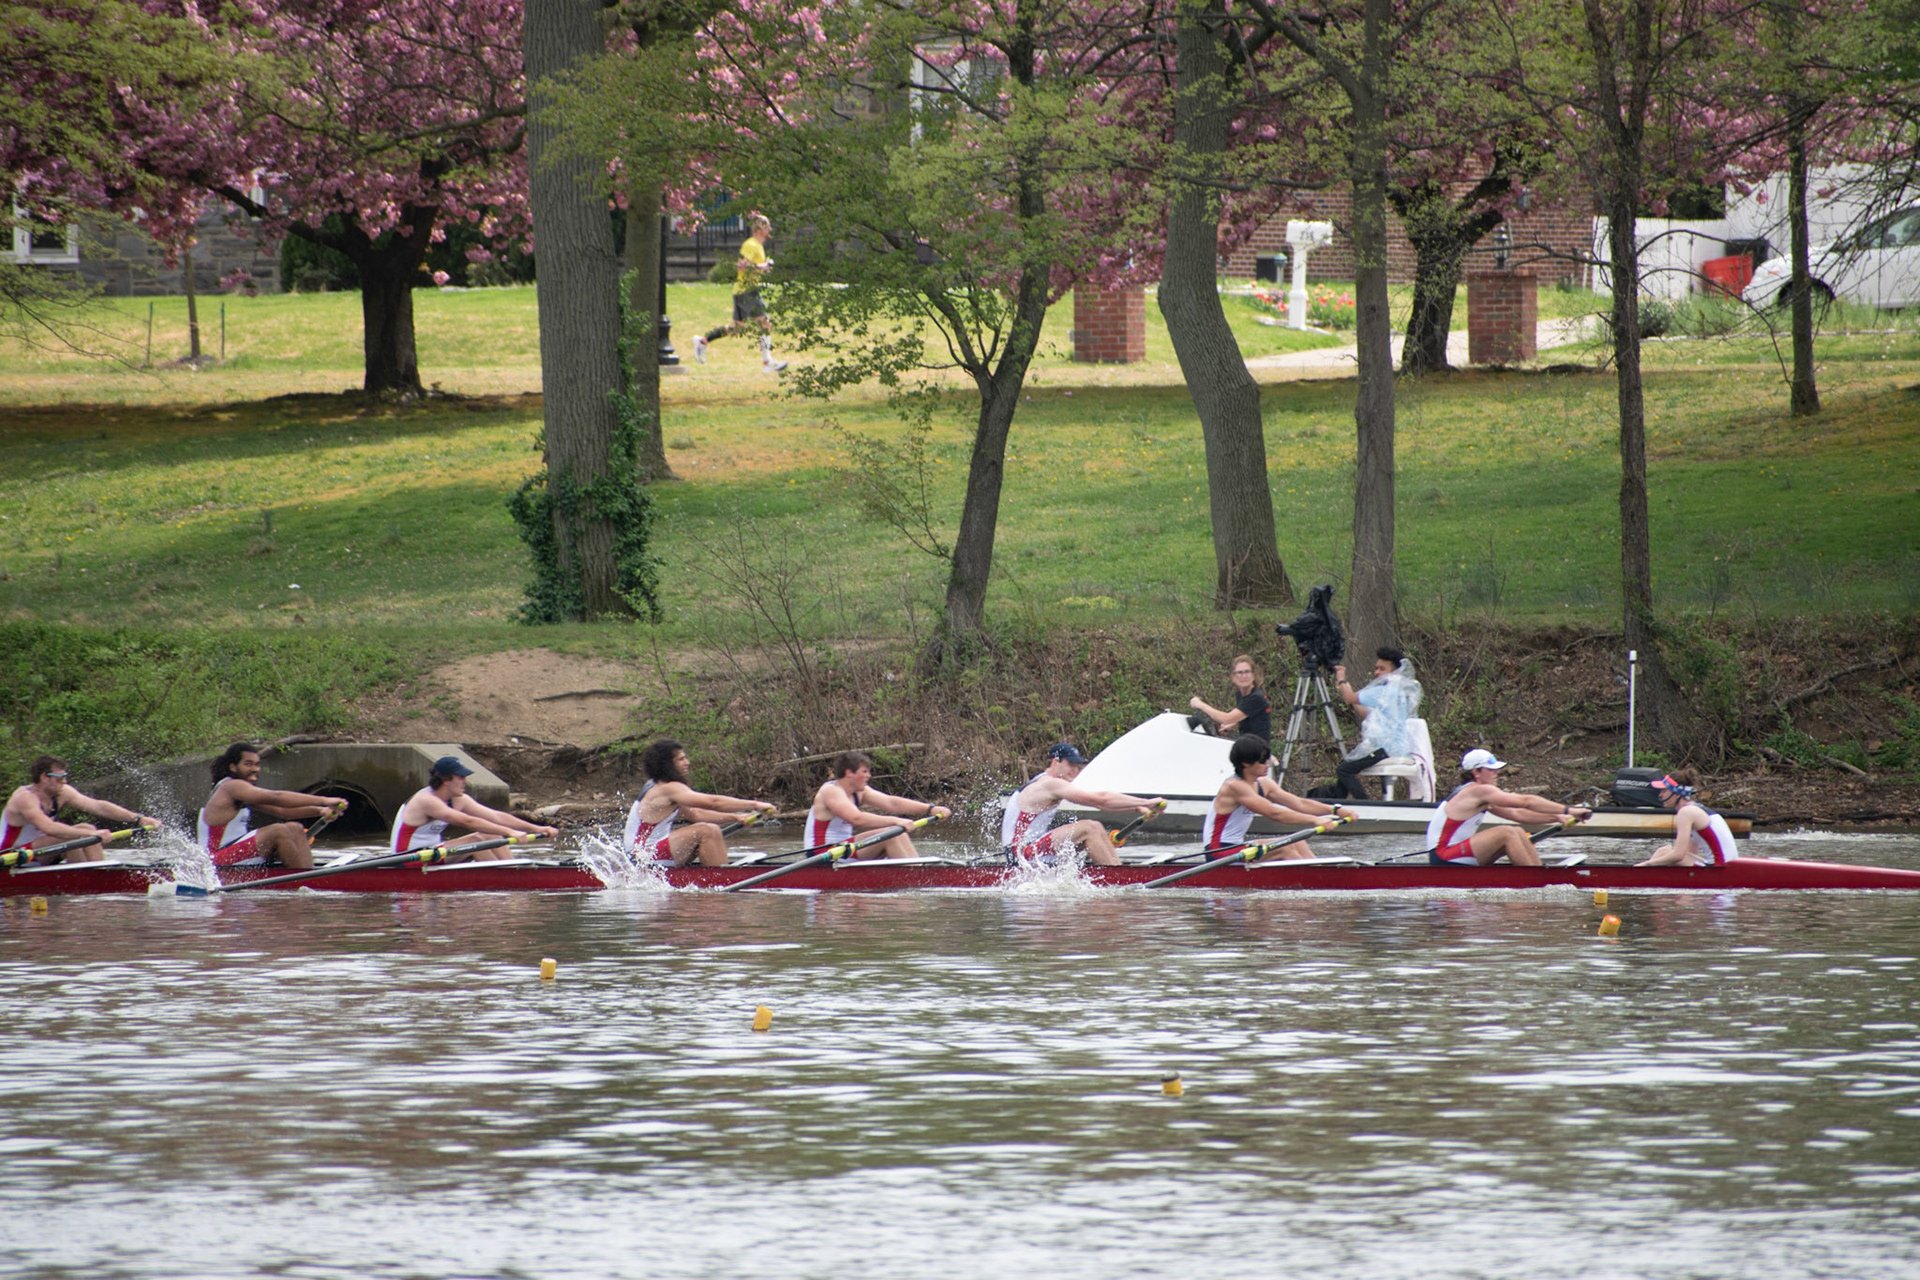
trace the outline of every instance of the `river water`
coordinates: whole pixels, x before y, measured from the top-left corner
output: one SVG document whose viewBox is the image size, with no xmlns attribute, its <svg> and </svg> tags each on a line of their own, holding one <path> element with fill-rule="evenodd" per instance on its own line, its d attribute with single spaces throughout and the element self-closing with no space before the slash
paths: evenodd
<svg viewBox="0 0 1920 1280">
<path fill-rule="evenodd" d="M 715 894 L 638 888 L 591 894 L 382 897 L 306 893 L 226 899 L 60 899 L 41 917 L 16 898 L 0 909 L 0 970 L 13 997 L 0 1044 L 0 1275 L 44 1277 L 1125 1277 L 1826 1277 L 1905 1277 L 1920 1271 L 1920 894 L 1613 894 L 1619 938 L 1595 936 L 1601 911 L 1585 893 L 1373 895 L 1088 891 L 1057 882 L 1014 893 L 898 895 Z M 1758 836 L 1752 852 L 1920 867 L 1920 836 Z"/>
</svg>

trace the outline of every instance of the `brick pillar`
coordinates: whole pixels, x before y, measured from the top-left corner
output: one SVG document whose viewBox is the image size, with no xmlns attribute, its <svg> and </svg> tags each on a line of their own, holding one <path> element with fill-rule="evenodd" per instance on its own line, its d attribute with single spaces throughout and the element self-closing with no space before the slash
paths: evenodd
<svg viewBox="0 0 1920 1280">
<path fill-rule="evenodd" d="M 1076 362 L 1129 363 L 1145 360 L 1144 288 L 1136 286 L 1111 290 L 1077 286 L 1074 291 L 1073 357 Z"/>
<path fill-rule="evenodd" d="M 1538 281 L 1531 273 L 1521 271 L 1495 270 L 1468 273 L 1469 364 L 1514 365 L 1537 357 Z"/>
</svg>

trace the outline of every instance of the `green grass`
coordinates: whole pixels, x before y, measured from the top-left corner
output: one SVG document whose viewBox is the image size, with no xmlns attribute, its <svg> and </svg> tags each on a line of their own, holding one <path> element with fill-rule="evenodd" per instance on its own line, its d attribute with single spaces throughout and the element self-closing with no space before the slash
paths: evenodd
<svg viewBox="0 0 1920 1280">
<path fill-rule="evenodd" d="M 338 630 L 421 638 L 461 651 L 527 639 L 510 621 L 527 570 L 502 502 L 536 464 L 537 376 L 531 291 L 421 294 L 421 359 L 426 379 L 480 398 L 363 411 L 347 401 L 266 397 L 350 386 L 357 371 L 357 298 L 318 296 L 231 300 L 239 367 L 151 375 L 55 353 L 0 355 L 0 403 L 14 404 L 0 448 L 0 618 L 120 626 Z M 1788 420 L 1774 347 L 1759 338 L 1650 345 L 1647 388 L 1657 597 L 1664 608 L 1773 614 L 1920 607 L 1920 404 L 1920 337 L 1900 329 L 1823 341 L 1823 415 L 1807 424 Z M 1400 385 L 1399 566 L 1405 608 L 1440 623 L 1468 611 L 1515 621 L 1609 622 L 1617 615 L 1617 442 L 1613 378 L 1590 374 L 1463 374 Z M 1212 576 L 1203 451 L 1190 403 L 1155 315 L 1145 365 L 1075 366 L 1055 343 L 1037 368 L 1011 444 L 991 608 L 1036 626 L 1179 615 L 1204 608 Z M 745 632 L 715 561 L 742 528 L 755 532 L 754 557 L 805 561 L 812 627 L 823 634 L 897 634 L 938 604 L 944 573 L 854 507 L 834 424 L 884 436 L 898 427 L 877 394 L 828 405 L 780 396 L 746 340 L 715 343 L 713 361 L 665 384 L 668 456 L 684 480 L 657 488 L 669 643 Z M 1264 396 L 1271 475 L 1283 551 L 1296 582 L 1345 579 L 1351 511 L 1353 384 L 1335 378 L 1269 383 Z M 958 389 L 937 427 L 938 506 L 951 523 L 964 474 L 971 410 Z M 727 302 L 721 286 L 675 289 L 676 335 L 718 320 Z M 632 628 L 606 627 L 537 636 L 618 650 L 637 644 Z M 134 301 L 101 306 L 103 331 L 145 311 Z"/>
</svg>

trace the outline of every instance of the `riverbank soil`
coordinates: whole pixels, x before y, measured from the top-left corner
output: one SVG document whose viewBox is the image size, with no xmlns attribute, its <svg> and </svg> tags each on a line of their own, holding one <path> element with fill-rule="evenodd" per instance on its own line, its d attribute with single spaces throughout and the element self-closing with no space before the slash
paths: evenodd
<svg viewBox="0 0 1920 1280">
<path fill-rule="evenodd" d="M 510 783 L 519 804 L 571 821 L 605 821 L 617 814 L 638 787 L 637 754 L 654 737 L 679 737 L 695 756 L 695 785 L 798 804 L 822 776 L 824 756 L 845 748 L 871 749 L 881 762 L 875 783 L 890 790 L 978 803 L 1022 776 L 1048 745 L 1064 736 L 1095 750 L 1146 716 L 1212 690 L 1210 677 L 1240 648 L 1256 648 L 1260 626 L 1204 622 L 1189 630 L 1146 629 L 1052 638 L 1001 656 L 975 677 L 952 686 L 915 683 L 908 654 L 884 644 L 853 645 L 838 668 L 796 670 L 772 653 L 749 674 L 700 673 L 700 654 L 676 654 L 665 667 L 526 648 L 448 662 L 398 696 L 369 705 L 356 738 L 460 741 Z M 1767 623 L 1692 629 L 1669 645 L 1714 741 L 1691 758 L 1708 778 L 1712 804 L 1754 814 L 1762 827 L 1920 825 L 1920 641 L 1910 623 L 1885 620 L 1852 630 Z M 1627 719 L 1624 650 L 1616 634 L 1579 629 L 1521 629 L 1481 623 L 1407 638 L 1427 695 L 1425 708 L 1445 783 L 1451 760 L 1468 747 L 1486 745 L 1509 761 L 1513 789 L 1579 800 L 1626 762 Z M 1293 686 L 1294 657 L 1267 653 L 1269 694 L 1284 707 Z M 1639 738 L 1635 763 L 1671 767 L 1682 762 Z M 1313 771 L 1331 776 L 1332 754 L 1315 749 Z"/>
</svg>

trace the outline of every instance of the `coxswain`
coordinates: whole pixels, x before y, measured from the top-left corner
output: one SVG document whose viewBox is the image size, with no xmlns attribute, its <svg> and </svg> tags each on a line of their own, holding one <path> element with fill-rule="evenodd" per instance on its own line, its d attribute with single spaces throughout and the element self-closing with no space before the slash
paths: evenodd
<svg viewBox="0 0 1920 1280">
<path fill-rule="evenodd" d="M 1166 803 L 1158 797 L 1145 798 L 1119 792 L 1086 790 L 1073 784 L 1089 761 L 1075 745 L 1061 741 L 1046 752 L 1047 765 L 1009 801 L 1004 812 L 1001 837 L 1002 852 L 1010 866 L 1025 860 L 1052 860 L 1073 847 L 1084 849 L 1088 861 L 1096 865 L 1116 865 L 1120 860 L 1111 837 L 1100 821 L 1085 818 L 1055 829 L 1049 829 L 1061 805 L 1067 802 L 1104 810 L 1132 809 L 1147 817 Z"/>
<path fill-rule="evenodd" d="M 467 793 L 467 779 L 475 772 L 455 756 L 443 756 L 432 763 L 427 785 L 408 799 L 396 817 L 389 851 L 398 854 L 445 845 L 455 848 L 493 837 L 523 835 L 556 836 L 557 828 L 527 822 L 516 815 L 484 806 Z M 458 855 L 478 861 L 506 859 L 515 855 L 507 848 L 494 848 Z M 459 827 L 466 833 L 450 841 L 445 836 L 449 827 Z"/>
<path fill-rule="evenodd" d="M 811 850 L 822 850 L 854 839 L 858 834 L 899 825 L 897 819 L 949 818 L 952 810 L 946 806 L 889 795 L 871 786 L 872 760 L 860 751 L 846 751 L 836 756 L 830 767 L 832 776 L 818 789 L 812 803 L 806 829 L 806 844 Z M 860 850 L 854 856 L 864 858 L 903 858 L 919 856 L 909 836 L 904 833 Z"/>
<path fill-rule="evenodd" d="M 1661 846 L 1639 866 L 1693 866 L 1720 865 L 1739 857 L 1731 829 L 1719 813 L 1705 807 L 1694 799 L 1700 780 L 1696 770 L 1680 767 L 1652 784 L 1665 806 L 1674 812 L 1675 839 L 1670 843 Z"/>
<path fill-rule="evenodd" d="M 1431 864 L 1489 865 L 1503 858 L 1516 867 L 1542 865 L 1530 835 L 1518 825 L 1483 827 L 1484 819 L 1489 813 L 1515 823 L 1555 822 L 1568 825 L 1590 818 L 1592 810 L 1579 806 L 1570 808 L 1540 796 L 1504 791 L 1497 785 L 1499 772 L 1508 766 L 1487 749 L 1472 749 L 1460 761 L 1461 783 L 1437 808 L 1427 830 L 1427 850 Z"/>
<path fill-rule="evenodd" d="M 1267 774 L 1272 751 L 1266 739 L 1251 733 L 1236 737 L 1229 750 L 1229 762 L 1234 772 L 1218 789 L 1205 830 L 1205 852 L 1214 853 L 1244 847 L 1251 822 L 1256 815 L 1287 825 L 1313 827 L 1323 818 L 1333 816 L 1354 819 L 1353 811 L 1289 793 Z M 1277 851 L 1282 860 L 1310 859 L 1316 856 L 1304 841 Z"/>
<path fill-rule="evenodd" d="M 260 748 L 241 741 L 231 745 L 210 764 L 213 791 L 196 819 L 199 842 L 217 867 L 279 865 L 296 870 L 310 869 L 313 864 L 310 841 L 304 823 L 325 816 L 336 817 L 346 809 L 346 801 L 337 797 L 263 788 L 256 784 L 261 773 Z M 255 826 L 256 815 L 273 820 L 266 825 Z"/>
<path fill-rule="evenodd" d="M 68 783 L 69 773 L 66 760 L 45 754 L 33 761 L 29 768 L 29 783 L 14 790 L 0 813 L 0 853 L 45 846 L 98 835 L 102 842 L 49 856 L 55 861 L 96 861 L 104 859 L 104 842 L 112 833 L 91 824 L 60 822 L 56 815 L 63 810 L 75 810 L 122 824 L 152 829 L 159 825 L 157 819 L 81 793 Z"/>
<path fill-rule="evenodd" d="M 649 745 L 641 755 L 641 770 L 647 782 L 628 812 L 624 847 L 632 858 L 683 866 L 696 861 L 705 866 L 724 866 L 727 862 L 727 848 L 721 825 L 742 815 L 770 813 L 776 808 L 772 803 L 694 791 L 686 781 L 691 763 L 683 745 L 665 738 Z M 675 827 L 683 819 L 687 825 Z"/>
</svg>

